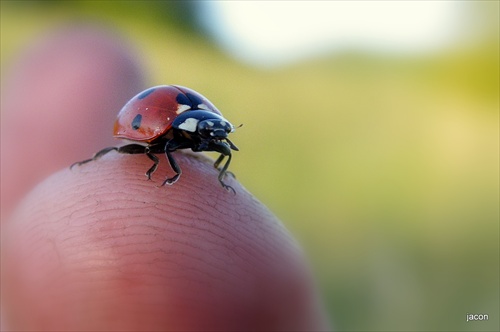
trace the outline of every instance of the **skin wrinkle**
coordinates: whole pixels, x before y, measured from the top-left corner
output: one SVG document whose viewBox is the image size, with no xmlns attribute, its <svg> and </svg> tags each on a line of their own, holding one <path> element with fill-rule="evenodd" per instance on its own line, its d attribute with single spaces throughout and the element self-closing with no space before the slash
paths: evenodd
<svg viewBox="0 0 500 332">
<path fill-rule="evenodd" d="M 184 211 L 189 212 L 189 209 L 184 209 Z M 102 213 L 105 211 L 101 210 L 98 212 Z M 212 219 L 213 218 L 208 218 L 208 220 Z M 121 205 L 121 201 L 120 203 L 117 205 Z M 176 212 L 180 210 L 178 209 L 177 209 Z M 182 216 L 184 217 L 189 217 L 187 216 Z M 211 230 L 208 232 L 212 232 Z M 113 210 L 115 209 L 110 210 L 113 211 Z M 103 218 L 106 219 L 106 217 Z M 130 205 L 125 205 L 128 206 Z M 189 218 L 185 218 L 187 219 Z M 215 220 L 217 220 L 216 218 Z M 98 191 L 97 192 L 98 194 Z M 154 218 L 154 215 L 153 216 Z"/>
<path fill-rule="evenodd" d="M 137 252 L 131 252 L 127 253 L 128 257 L 127 258 L 128 261 L 136 261 L 133 256 L 141 257 L 142 254 L 146 254 L 153 255 L 156 253 L 162 254 L 156 260 L 161 262 L 163 257 L 167 257 L 170 255 L 178 255 L 185 256 L 184 261 L 191 264 L 185 264 L 188 266 L 195 266 L 204 271 L 208 277 L 211 277 L 211 270 L 218 269 L 216 266 L 212 266 L 205 260 L 198 258 L 185 255 L 183 251 L 181 250 L 174 251 L 170 250 L 166 250 L 162 248 L 150 249 L 149 247 L 143 251 L 137 250 Z M 136 247 L 145 247 L 139 243 Z M 221 269 L 222 272 L 226 273 L 227 271 Z M 174 245 L 178 247 L 177 241 Z M 140 263 L 140 259 L 136 260 Z M 192 260 L 194 264 L 190 262 Z"/>
<path fill-rule="evenodd" d="M 149 240 L 151 241 L 146 241 L 145 243 L 151 244 L 155 241 L 153 240 Z M 130 227 L 132 226 L 127 226 L 123 228 L 124 232 L 126 230 Z M 148 231 L 143 233 L 146 234 L 144 235 L 150 234 L 152 233 Z M 133 233 L 139 235 L 139 232 L 136 231 Z M 122 235 L 116 235 L 116 237 L 120 237 Z M 139 226 L 137 226 L 134 228 L 139 228 Z M 158 228 L 155 230 L 154 231 L 158 230 Z M 126 234 L 124 233 L 123 233 L 124 235 Z M 110 238 L 109 236 L 108 238 Z"/>
<path fill-rule="evenodd" d="M 185 209 L 177 209 L 176 212 L 180 211 L 184 211 L 190 213 L 187 215 L 183 215 L 182 217 L 189 220 L 191 216 L 189 214 L 193 214 L 188 212 L 192 211 L 191 210 L 187 208 Z M 207 221 L 212 220 L 217 220 L 220 219 L 215 216 L 210 214 L 211 213 L 206 213 L 208 216 Z M 213 227 L 214 225 L 216 228 L 220 226 L 212 224 L 209 222 L 208 224 Z M 196 242 L 193 244 L 189 244 L 190 246 L 197 247 Z M 203 261 L 200 260 L 199 264 L 203 265 Z M 213 233 L 214 232 L 210 229 L 209 228 L 209 233 Z M 155 217 L 154 213 L 151 217 Z M 115 244 L 114 245 L 115 247 L 119 247 Z M 148 243 L 151 244 L 151 242 Z M 194 196 L 196 196 L 195 194 Z M 128 204 L 127 206 L 129 206 Z M 101 210 L 100 212 L 102 212 Z M 218 212 L 220 212 L 219 210 Z M 186 244 L 185 242 L 184 244 Z M 214 256 L 213 254 L 212 256 Z M 210 276 L 209 274 L 208 276 Z"/>
</svg>

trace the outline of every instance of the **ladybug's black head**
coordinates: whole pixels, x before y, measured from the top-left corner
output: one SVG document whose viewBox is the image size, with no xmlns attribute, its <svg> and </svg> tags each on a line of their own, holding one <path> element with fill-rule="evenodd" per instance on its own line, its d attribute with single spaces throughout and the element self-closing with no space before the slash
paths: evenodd
<svg viewBox="0 0 500 332">
<path fill-rule="evenodd" d="M 182 131 L 184 136 L 188 136 L 195 142 L 197 142 L 196 150 L 199 151 L 210 149 L 210 151 L 217 151 L 214 146 L 223 146 L 234 150 L 238 150 L 236 146 L 233 145 L 227 137 L 235 129 L 231 123 L 218 114 L 203 110 L 194 110 L 181 113 L 172 123 L 172 128 L 176 130 Z"/>
<path fill-rule="evenodd" d="M 234 131 L 234 127 L 227 120 L 215 118 L 216 119 L 209 119 L 203 120 L 198 123 L 197 130 L 198 134 L 202 137 L 208 139 L 223 139 L 227 138 L 227 135 L 233 131 Z"/>
</svg>

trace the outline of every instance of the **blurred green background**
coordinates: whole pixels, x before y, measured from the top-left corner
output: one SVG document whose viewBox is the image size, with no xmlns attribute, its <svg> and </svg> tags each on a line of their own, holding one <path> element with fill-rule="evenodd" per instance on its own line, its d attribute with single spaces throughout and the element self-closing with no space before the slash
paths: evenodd
<svg viewBox="0 0 500 332">
<path fill-rule="evenodd" d="M 43 3 L 28 1 L 20 3 L 1 3 L 1 58 L 2 72 L 29 45 L 48 32 L 74 21 L 91 22 L 115 30 L 130 42 L 144 66 L 149 85 L 178 84 L 193 88 L 208 97 L 234 125 L 245 124 L 231 138 L 241 150 L 234 157 L 231 169 L 245 186 L 282 219 L 305 249 L 334 327 L 339 330 L 499 330 L 499 1 L 470 2 L 464 22 L 464 31 L 471 27 L 477 30 L 475 36 L 433 54 L 397 56 L 357 51 L 339 52 L 272 69 L 259 69 L 240 63 L 226 55 L 207 37 L 194 20 L 199 7 L 193 2 L 72 2 L 50 1 Z M 466 313 L 489 313 L 489 321 L 466 323 Z"/>
</svg>

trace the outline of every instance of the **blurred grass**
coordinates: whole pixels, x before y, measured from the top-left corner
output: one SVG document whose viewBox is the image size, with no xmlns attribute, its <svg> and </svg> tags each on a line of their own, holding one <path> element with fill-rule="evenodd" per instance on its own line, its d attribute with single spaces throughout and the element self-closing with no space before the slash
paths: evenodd
<svg viewBox="0 0 500 332">
<path fill-rule="evenodd" d="M 236 125 L 244 123 L 232 139 L 240 148 L 231 167 L 240 181 L 279 216 L 302 244 L 309 256 L 335 327 L 343 330 L 499 330 L 499 72 L 498 15 L 491 17 L 493 30 L 484 37 L 460 44 L 435 55 L 399 57 L 351 52 L 320 58 L 276 70 L 259 70 L 245 66 L 227 57 L 201 35 L 168 22 L 150 6 L 117 6 L 90 2 L 67 6 L 1 6 L 1 51 L 2 73 L 26 45 L 49 31 L 69 22 L 88 21 L 115 29 L 132 43 L 147 72 L 150 84 L 181 84 L 202 92 Z M 488 313 L 490 318 L 487 322 L 466 323 L 466 313 Z M 498 10 L 498 3 L 491 3 L 490 11 Z"/>
</svg>

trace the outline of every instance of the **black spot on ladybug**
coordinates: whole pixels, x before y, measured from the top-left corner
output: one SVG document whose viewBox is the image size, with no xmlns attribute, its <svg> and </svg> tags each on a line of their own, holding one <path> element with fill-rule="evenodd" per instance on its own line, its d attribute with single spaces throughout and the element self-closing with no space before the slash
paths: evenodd
<svg viewBox="0 0 500 332">
<path fill-rule="evenodd" d="M 188 105 L 192 106 L 192 104 L 190 100 L 187 96 L 182 93 L 179 93 L 176 97 L 176 102 L 179 104 L 184 105 Z"/>
<path fill-rule="evenodd" d="M 189 103 L 193 106 L 196 106 L 202 104 L 203 104 L 203 100 L 197 96 L 190 93 L 186 93 L 186 96 L 190 99 L 191 103 Z"/>
<path fill-rule="evenodd" d="M 140 127 L 142 119 L 142 115 L 141 114 L 137 114 L 134 118 L 131 125 L 134 130 L 138 130 Z"/>
<path fill-rule="evenodd" d="M 139 99 L 143 99 L 145 98 L 157 89 L 155 88 L 152 88 L 148 89 L 141 93 L 137 98 Z"/>
</svg>

